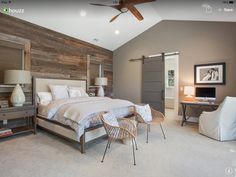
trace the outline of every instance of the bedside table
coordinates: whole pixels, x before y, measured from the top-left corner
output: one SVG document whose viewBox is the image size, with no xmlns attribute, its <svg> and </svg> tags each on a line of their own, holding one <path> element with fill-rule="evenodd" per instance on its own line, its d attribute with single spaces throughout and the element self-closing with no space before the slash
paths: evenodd
<svg viewBox="0 0 236 177">
<path fill-rule="evenodd" d="M 8 136 L 10 136 L 15 135 L 27 132 L 34 132 L 32 133 L 36 134 L 36 121 L 35 110 L 35 106 L 33 105 L 25 105 L 21 107 L 14 107 L 4 108 L 0 108 L 0 121 L 6 120 L 25 119 L 26 121 L 26 125 L 24 126 L 19 127 L 11 128 L 13 134 Z"/>
</svg>

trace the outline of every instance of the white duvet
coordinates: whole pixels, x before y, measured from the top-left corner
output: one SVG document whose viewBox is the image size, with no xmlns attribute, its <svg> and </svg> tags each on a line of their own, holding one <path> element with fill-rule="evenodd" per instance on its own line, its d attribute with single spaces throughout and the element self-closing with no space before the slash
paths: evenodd
<svg viewBox="0 0 236 177">
<path fill-rule="evenodd" d="M 126 100 L 113 99 L 106 97 L 82 97 L 78 98 L 75 98 L 58 100 L 51 102 L 48 106 L 40 105 L 38 111 L 39 115 L 46 118 L 57 121 L 63 124 L 68 125 L 76 131 L 78 135 L 78 140 L 84 132 L 85 128 L 100 123 L 98 116 L 99 113 L 105 111 L 111 111 L 115 114 L 117 118 L 127 116 L 133 113 L 133 109 L 132 107 L 134 104 Z"/>
</svg>

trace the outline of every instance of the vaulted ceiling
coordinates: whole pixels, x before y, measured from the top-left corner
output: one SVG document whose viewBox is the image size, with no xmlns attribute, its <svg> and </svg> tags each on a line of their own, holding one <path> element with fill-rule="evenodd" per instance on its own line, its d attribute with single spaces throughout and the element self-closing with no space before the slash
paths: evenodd
<svg viewBox="0 0 236 177">
<path fill-rule="evenodd" d="M 115 8 L 92 6 L 88 3 L 96 3 L 113 4 L 112 0 L 88 0 L 83 2 L 79 1 L 61 1 L 63 0 L 55 1 L 51 0 L 32 1 L 23 0 L 21 1 L 15 1 L 9 6 L 12 8 L 24 8 L 24 14 L 9 14 L 16 17 L 65 34 L 91 43 L 105 48 L 111 50 L 115 50 L 127 42 L 159 22 L 163 20 L 186 20 L 209 21 L 225 21 L 236 22 L 236 2 L 231 4 L 226 0 L 159 0 L 149 3 L 137 5 L 137 9 L 141 12 L 144 17 L 144 20 L 140 22 L 129 12 L 120 16 L 116 21 L 109 23 L 111 18 L 119 13 Z"/>
</svg>

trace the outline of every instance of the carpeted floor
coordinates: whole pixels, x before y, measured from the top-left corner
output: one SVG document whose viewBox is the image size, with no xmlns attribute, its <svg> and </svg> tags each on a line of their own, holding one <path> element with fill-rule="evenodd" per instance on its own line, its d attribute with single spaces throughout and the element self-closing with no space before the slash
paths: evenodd
<svg viewBox="0 0 236 177">
<path fill-rule="evenodd" d="M 145 142 L 146 132 L 146 127 L 140 127 L 138 139 L 139 150 L 136 151 L 137 165 L 133 166 L 132 155 L 132 151 L 129 141 L 126 145 L 117 143 L 111 145 L 111 149 L 108 152 L 104 163 L 100 162 L 106 144 L 106 140 L 99 140 L 89 145 L 85 154 L 81 154 L 75 145 L 40 130 L 36 136 L 31 134 L 8 139 L 0 141 L 0 177 L 213 177 L 236 176 L 236 142 L 219 142 L 203 136 L 197 133 L 197 125 L 188 125 L 181 128 L 179 119 L 173 117 L 172 113 L 168 111 L 166 120 L 163 126 L 165 128 L 167 139 L 163 139 L 159 125 L 155 125 L 151 126 L 150 141 L 147 145 Z"/>
</svg>

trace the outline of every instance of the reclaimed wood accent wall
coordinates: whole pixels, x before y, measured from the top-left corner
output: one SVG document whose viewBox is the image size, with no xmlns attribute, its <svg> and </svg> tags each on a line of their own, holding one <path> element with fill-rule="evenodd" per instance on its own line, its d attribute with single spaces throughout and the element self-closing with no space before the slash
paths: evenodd
<svg viewBox="0 0 236 177">
<path fill-rule="evenodd" d="M 90 55 L 96 60 L 104 64 L 104 69 L 105 77 L 108 77 L 109 83 L 106 89 L 106 95 L 112 93 L 113 77 L 112 64 L 113 52 L 86 42 L 79 40 L 57 32 L 39 26 L 4 14 L 0 13 L 0 33 L 4 33 L 9 35 L 13 35 L 19 37 L 30 40 L 31 44 L 31 48 L 30 52 L 31 58 L 31 70 L 34 75 L 40 76 L 40 75 L 44 76 L 64 78 L 79 79 L 87 79 L 87 56 Z"/>
</svg>

